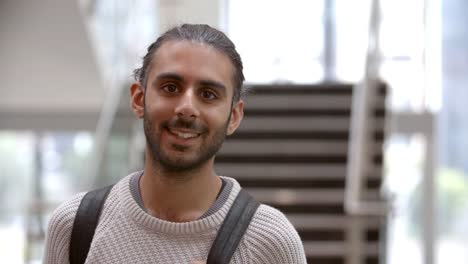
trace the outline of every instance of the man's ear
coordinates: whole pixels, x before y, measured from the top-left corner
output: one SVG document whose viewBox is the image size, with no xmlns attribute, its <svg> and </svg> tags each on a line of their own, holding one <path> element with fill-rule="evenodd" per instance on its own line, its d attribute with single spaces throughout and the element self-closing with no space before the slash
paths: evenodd
<svg viewBox="0 0 468 264">
<path fill-rule="evenodd" d="M 238 102 L 234 103 L 234 104 L 231 111 L 231 116 L 227 129 L 227 135 L 232 135 L 236 130 L 239 126 L 243 118 L 244 114 L 243 107 L 244 109 L 244 104 L 243 100 L 239 100 Z"/>
<path fill-rule="evenodd" d="M 137 117 L 139 118 L 143 118 L 144 114 L 144 92 L 140 84 L 138 83 L 133 83 L 130 87 L 130 103 L 132 110 Z"/>
</svg>

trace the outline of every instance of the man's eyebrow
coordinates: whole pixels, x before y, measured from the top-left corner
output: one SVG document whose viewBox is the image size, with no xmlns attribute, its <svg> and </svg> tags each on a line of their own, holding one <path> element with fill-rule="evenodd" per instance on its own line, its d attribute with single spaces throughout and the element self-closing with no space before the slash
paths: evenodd
<svg viewBox="0 0 468 264">
<path fill-rule="evenodd" d="M 226 92 L 226 86 L 223 84 L 219 82 L 212 80 L 201 80 L 197 83 L 201 86 L 206 86 L 215 88 L 217 89 L 222 91 L 220 92 Z"/>
<path fill-rule="evenodd" d="M 167 72 L 169 73 L 162 73 L 156 76 L 155 81 L 155 82 L 159 81 L 163 79 L 171 79 L 179 81 L 184 81 L 183 77 L 175 73 Z"/>
</svg>

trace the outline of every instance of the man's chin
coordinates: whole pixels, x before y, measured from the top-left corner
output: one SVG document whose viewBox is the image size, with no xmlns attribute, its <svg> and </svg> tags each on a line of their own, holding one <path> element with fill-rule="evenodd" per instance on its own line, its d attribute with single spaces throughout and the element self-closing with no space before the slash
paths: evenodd
<svg viewBox="0 0 468 264">
<path fill-rule="evenodd" d="M 175 157 L 169 158 L 168 156 L 162 157 L 159 161 L 160 164 L 165 170 L 170 171 L 179 172 L 183 172 L 187 171 L 187 172 L 196 170 L 202 167 L 207 161 L 203 161 L 193 157 L 194 158 L 187 157 L 187 153 L 178 153 L 185 157 Z"/>
<path fill-rule="evenodd" d="M 182 154 L 189 151 L 190 149 L 190 147 L 189 146 L 176 144 L 172 144 L 173 151 L 178 152 L 180 152 Z"/>
<path fill-rule="evenodd" d="M 197 164 L 180 162 L 176 163 L 172 162 L 163 162 L 161 164 L 165 171 L 172 172 L 176 172 L 180 173 L 187 172 L 191 172 L 199 170 L 202 166 L 202 164 Z"/>
</svg>

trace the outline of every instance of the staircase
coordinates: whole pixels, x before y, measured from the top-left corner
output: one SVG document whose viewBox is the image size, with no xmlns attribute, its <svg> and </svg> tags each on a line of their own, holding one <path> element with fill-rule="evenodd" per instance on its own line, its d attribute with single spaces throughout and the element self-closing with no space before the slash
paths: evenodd
<svg viewBox="0 0 468 264">
<path fill-rule="evenodd" d="M 244 119 L 236 133 L 227 139 L 217 156 L 215 164 L 218 174 L 234 177 L 260 202 L 274 206 L 284 212 L 297 229 L 304 245 L 308 263 L 321 264 L 349 263 L 352 255 L 359 251 L 359 263 L 379 263 L 384 253 L 382 242 L 384 242 L 385 216 L 367 216 L 351 215 L 346 212 L 344 204 L 347 171 L 348 147 L 353 85 L 331 83 L 315 85 L 260 85 L 252 86 L 252 92 L 246 99 Z M 363 176 L 362 194 L 361 199 L 369 201 L 378 201 L 382 199 L 379 190 L 382 183 L 382 147 L 384 136 L 384 127 L 386 86 L 380 85 L 373 101 L 373 110 L 368 121 L 373 122 L 369 150 L 370 165 Z"/>
</svg>

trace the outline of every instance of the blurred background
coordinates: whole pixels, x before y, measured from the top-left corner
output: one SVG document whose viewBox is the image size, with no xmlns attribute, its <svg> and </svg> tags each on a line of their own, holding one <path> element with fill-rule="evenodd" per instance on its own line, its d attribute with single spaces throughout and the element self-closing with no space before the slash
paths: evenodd
<svg viewBox="0 0 468 264">
<path fill-rule="evenodd" d="M 228 140 L 217 159 L 220 173 L 234 177 L 258 199 L 282 209 L 299 231 L 310 263 L 466 263 L 468 256 L 468 123 L 466 122 L 468 94 L 468 16 L 468 2 L 461 0 L 287 0 L 102 0 L 54 1 L 0 0 L 0 263 L 41 263 L 47 222 L 55 207 L 75 193 L 116 181 L 130 172 L 142 168 L 144 141 L 141 123 L 133 118 L 128 106 L 128 89 L 133 69 L 138 67 L 147 47 L 160 34 L 172 26 L 185 22 L 209 24 L 226 32 L 236 45 L 244 61 L 246 84 L 255 91 L 247 99 L 246 118 L 238 133 Z"/>
</svg>

